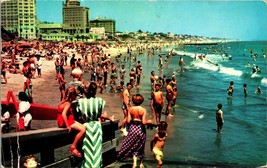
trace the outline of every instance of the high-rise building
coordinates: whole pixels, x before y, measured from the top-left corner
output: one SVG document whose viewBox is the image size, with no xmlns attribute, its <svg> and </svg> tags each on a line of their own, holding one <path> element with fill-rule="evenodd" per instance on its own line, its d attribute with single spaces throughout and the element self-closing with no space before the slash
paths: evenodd
<svg viewBox="0 0 267 168">
<path fill-rule="evenodd" d="M 105 33 L 108 34 L 114 35 L 116 30 L 116 25 L 115 27 L 116 23 L 115 20 L 106 18 L 96 18 L 95 20 L 91 20 L 90 22 L 90 26 L 91 28 L 96 27 L 104 27 L 105 29 Z"/>
<path fill-rule="evenodd" d="M 36 0 L 2 0 L 1 3 L 1 26 L 8 31 L 13 33 L 17 33 L 18 37 L 22 37 L 28 39 L 35 39 L 36 37 L 37 32 L 36 25 Z"/>
<path fill-rule="evenodd" d="M 89 25 L 90 27 L 89 18 L 89 8 L 80 6 L 80 1 L 78 0 L 66 0 L 66 3 L 63 2 L 63 8 L 62 13 L 63 11 L 63 30 L 65 33 L 74 34 L 89 33 Z"/>
</svg>

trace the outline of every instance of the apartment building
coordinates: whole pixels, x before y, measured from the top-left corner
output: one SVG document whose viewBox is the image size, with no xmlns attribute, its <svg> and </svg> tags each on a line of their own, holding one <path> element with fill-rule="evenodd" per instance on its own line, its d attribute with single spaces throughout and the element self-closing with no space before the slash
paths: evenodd
<svg viewBox="0 0 267 168">
<path fill-rule="evenodd" d="M 20 37 L 28 39 L 35 39 L 36 37 L 37 32 L 36 23 L 37 18 L 36 17 L 36 0 L 2 0 L 1 3 L 1 25 L 2 27 L 10 32 L 17 34 L 18 37 Z"/>
</svg>

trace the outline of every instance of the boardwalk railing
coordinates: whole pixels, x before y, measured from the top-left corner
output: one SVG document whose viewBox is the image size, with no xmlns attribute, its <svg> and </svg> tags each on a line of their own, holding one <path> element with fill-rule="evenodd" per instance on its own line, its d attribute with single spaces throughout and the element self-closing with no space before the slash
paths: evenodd
<svg viewBox="0 0 267 168">
<path fill-rule="evenodd" d="M 6 133 L 1 136 L 2 141 L 1 148 L 1 155 L 2 165 L 6 167 L 10 167 L 11 162 L 21 157 L 27 156 L 33 154 L 40 154 L 40 162 L 41 166 L 53 165 L 55 162 L 55 150 L 61 147 L 71 144 L 77 132 L 73 132 L 69 133 L 67 129 L 54 127 L 53 128 L 49 128 L 19 132 Z M 107 121 L 102 123 L 103 138 L 102 142 L 103 160 L 103 166 L 108 165 L 116 161 L 116 146 L 118 145 L 117 140 L 115 136 L 115 131 L 118 130 L 118 120 L 114 122 Z M 31 104 L 30 112 L 34 120 L 56 120 L 57 116 L 57 107 L 46 106 L 38 104 Z M 7 94 L 10 94 L 9 98 L 5 101 L 1 101 L 1 108 L 3 113 L 3 109 L 8 109 L 12 117 L 17 111 L 18 103 L 15 99 L 13 94 L 11 91 Z M 66 167 L 72 167 L 71 163 Z M 10 97 L 13 100 L 10 103 Z M 76 160 L 80 159 L 73 159 Z"/>
</svg>

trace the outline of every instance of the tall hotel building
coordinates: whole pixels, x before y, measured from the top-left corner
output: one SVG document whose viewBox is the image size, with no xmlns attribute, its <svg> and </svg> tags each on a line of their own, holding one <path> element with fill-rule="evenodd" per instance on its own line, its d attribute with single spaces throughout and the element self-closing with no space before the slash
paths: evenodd
<svg viewBox="0 0 267 168">
<path fill-rule="evenodd" d="M 89 18 L 89 8 L 87 7 L 80 6 L 80 1 L 78 0 L 66 0 L 66 3 L 63 2 L 63 8 L 62 13 L 63 11 L 63 29 L 65 33 L 73 34 L 88 33 L 89 33 L 89 25 L 90 27 Z"/>
<path fill-rule="evenodd" d="M 1 0 L 1 27 L 13 33 L 17 33 L 18 36 L 21 37 L 28 39 L 35 39 L 36 37 L 37 32 L 36 23 L 37 18 L 36 17 L 36 0 Z"/>
</svg>

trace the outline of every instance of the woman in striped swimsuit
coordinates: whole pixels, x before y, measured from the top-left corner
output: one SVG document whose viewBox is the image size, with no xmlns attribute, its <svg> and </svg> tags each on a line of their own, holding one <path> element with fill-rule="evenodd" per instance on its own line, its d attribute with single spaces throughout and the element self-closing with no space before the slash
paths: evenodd
<svg viewBox="0 0 267 168">
<path fill-rule="evenodd" d="M 81 112 L 83 118 L 85 122 L 84 125 L 86 127 L 86 131 L 85 136 L 83 142 L 83 146 L 82 148 L 84 152 L 84 157 L 85 159 L 82 164 L 81 167 L 88 168 L 100 168 L 102 165 L 102 132 L 101 119 L 107 119 L 113 121 L 114 119 L 102 113 L 105 103 L 105 102 L 102 98 L 96 97 L 97 88 L 97 84 L 95 82 L 91 82 L 86 93 L 86 98 L 82 98 L 78 99 L 77 110 L 77 111 Z"/>
</svg>

